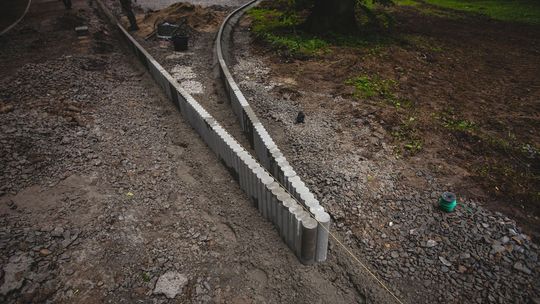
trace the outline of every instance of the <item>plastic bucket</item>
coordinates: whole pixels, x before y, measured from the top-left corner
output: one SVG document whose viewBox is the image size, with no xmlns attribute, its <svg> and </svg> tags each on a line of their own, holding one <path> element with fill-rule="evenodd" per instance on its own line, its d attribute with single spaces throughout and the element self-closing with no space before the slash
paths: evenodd
<svg viewBox="0 0 540 304">
<path fill-rule="evenodd" d="M 163 23 L 158 25 L 157 28 L 157 37 L 161 39 L 170 39 L 178 29 L 180 27 L 177 25 L 165 22 Z"/>
<path fill-rule="evenodd" d="M 173 43 L 175 52 L 176 51 L 186 51 L 188 48 L 188 36 L 173 36 L 171 39 Z"/>
</svg>

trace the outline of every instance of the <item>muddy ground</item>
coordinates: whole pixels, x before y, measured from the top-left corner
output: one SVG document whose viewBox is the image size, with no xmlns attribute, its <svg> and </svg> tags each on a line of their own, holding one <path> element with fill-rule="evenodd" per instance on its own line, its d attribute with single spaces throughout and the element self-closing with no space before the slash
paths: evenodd
<svg viewBox="0 0 540 304">
<path fill-rule="evenodd" d="M 450 189 L 465 199 L 470 198 L 482 201 L 489 208 L 512 216 L 535 238 L 540 236 L 540 198 L 538 192 L 540 185 L 540 101 L 540 51 L 540 28 L 536 26 L 496 21 L 483 17 L 423 5 L 417 8 L 396 6 L 390 10 L 396 24 L 386 32 L 366 40 L 364 47 L 330 46 L 324 54 L 315 59 L 301 60 L 279 56 L 268 56 L 269 47 L 261 43 L 256 52 L 266 56 L 273 76 L 295 79 L 289 88 L 293 91 L 306 89 L 335 97 L 332 103 L 324 99 L 298 99 L 302 107 L 309 111 L 325 108 L 339 112 L 339 119 L 351 122 L 371 114 L 383 123 L 385 140 L 395 146 L 396 154 L 407 159 L 409 168 L 427 169 L 450 185 Z M 388 96 L 354 97 L 354 87 L 346 82 L 355 77 L 364 75 L 393 83 Z M 408 182 L 412 188 L 418 185 L 414 177 Z M 432 14 L 423 13 L 428 9 L 432 10 Z"/>
<path fill-rule="evenodd" d="M 478 302 L 529 302 L 538 300 L 538 246 L 530 241 L 523 252 L 523 242 L 515 242 L 514 232 L 537 233 L 538 217 L 533 200 L 522 198 L 538 189 L 537 182 L 528 175 L 519 191 L 507 191 L 514 183 L 510 176 L 497 186 L 501 193 L 493 193 L 492 181 L 500 182 L 501 175 L 489 171 L 489 177 L 481 179 L 476 167 L 485 164 L 506 164 L 518 172 L 532 172 L 538 164 L 534 152 L 522 154 L 506 148 L 507 132 L 514 129 L 512 143 L 538 145 L 537 130 L 538 79 L 537 30 L 528 26 L 507 24 L 462 14 L 452 19 L 423 15 L 408 8 L 395 10 L 398 27 L 380 44 L 366 43 L 363 48 L 331 47 L 319 57 L 301 60 L 279 55 L 250 33 L 251 20 L 246 17 L 234 37 L 234 75 L 241 88 L 293 166 L 306 181 L 335 220 L 335 229 L 359 256 L 363 257 L 379 276 L 402 291 L 407 302 Z M 344 83 L 350 78 L 363 75 L 395 80 L 391 93 L 401 105 L 377 96 L 373 98 L 357 97 L 353 87 Z M 435 208 L 439 194 L 448 190 L 457 192 L 460 203 L 454 213 L 446 214 Z M 304 124 L 293 123 L 300 110 L 307 116 Z M 415 151 L 405 146 L 420 139 L 420 148 Z M 462 128 L 464 120 L 474 122 L 474 128 Z M 522 257 L 529 261 L 527 270 L 521 268 Z"/>
<path fill-rule="evenodd" d="M 231 176 L 190 127 L 180 119 L 179 114 L 123 44 L 119 35 L 98 15 L 93 2 L 75 1 L 73 11 L 65 11 L 61 2 L 41 1 L 32 6 L 29 16 L 10 34 L 2 38 L 0 50 L 1 71 L 0 194 L 0 303 L 266 303 L 286 302 L 303 303 L 340 303 L 363 302 L 367 297 L 378 302 L 389 302 L 388 296 L 376 290 L 366 289 L 368 279 L 339 252 L 331 255 L 332 262 L 315 267 L 303 266 L 283 243 L 271 224 L 261 218 Z M 81 24 L 89 25 L 89 35 L 77 38 L 73 28 Z M 208 70 L 210 54 L 199 62 Z"/>
<path fill-rule="evenodd" d="M 28 3 L 28 0 L 7 0 L 0 3 L 0 11 L 2 11 L 2 19 L 0 19 L 0 33 L 5 29 L 10 26 L 15 22 L 23 15 Z"/>
<path fill-rule="evenodd" d="M 73 12 L 65 12 L 60 1 L 38 1 L 25 21 L 10 35 L 0 38 L 0 89 L 0 161 L 0 222 L 0 302 L 109 303 L 187 303 L 196 302 L 241 303 L 351 303 L 358 302 L 391 303 L 390 297 L 334 242 L 330 243 L 329 262 L 317 266 L 303 267 L 281 241 L 271 224 L 263 220 L 216 158 L 181 117 L 122 43 L 117 33 L 98 16 L 91 2 L 75 1 Z M 538 256 L 539 248 L 511 217 L 482 208 L 483 202 L 467 197 L 454 214 L 444 215 L 432 206 L 441 190 L 454 187 L 446 178 L 414 161 L 418 156 L 402 159 L 377 112 L 352 118 L 330 107 L 321 107 L 312 101 L 358 103 L 345 95 L 320 92 L 314 85 L 332 85 L 309 72 L 291 77 L 280 60 L 262 49 L 254 48 L 246 19 L 235 35 L 234 74 L 271 133 L 306 183 L 314 190 L 335 221 L 334 230 L 346 245 L 406 302 L 490 302 L 497 303 L 538 301 L 540 294 Z M 192 31 L 189 52 L 173 53 L 170 44 L 150 40 L 143 44 L 240 142 L 246 143 L 214 74 L 213 41 L 216 28 Z M 90 36 L 77 38 L 72 29 L 79 24 L 90 25 Z M 306 124 L 293 125 L 298 110 L 306 111 Z M 231 7 L 213 7 L 217 15 L 230 11 Z M 310 87 L 298 88 L 304 77 Z M 305 61 L 296 64 L 309 68 Z"/>
</svg>

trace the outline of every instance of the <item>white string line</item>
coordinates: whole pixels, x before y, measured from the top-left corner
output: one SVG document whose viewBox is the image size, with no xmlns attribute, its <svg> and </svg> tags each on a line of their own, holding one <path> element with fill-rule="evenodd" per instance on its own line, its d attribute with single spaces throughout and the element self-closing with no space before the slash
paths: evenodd
<svg viewBox="0 0 540 304">
<path fill-rule="evenodd" d="M 347 247 L 327 228 L 319 221 L 315 217 L 294 195 L 289 192 L 285 185 L 279 182 L 279 180 L 273 175 L 263 166 L 260 167 L 276 181 L 277 181 L 286 192 L 310 215 L 323 229 L 327 231 L 330 236 L 356 261 L 367 271 L 369 275 L 373 277 L 398 303 L 403 304 L 403 303 L 375 274 L 351 251 Z M 231 17 L 239 12 L 243 9 L 256 1 L 251 2 L 246 4 L 235 11 L 228 16 L 223 25 L 229 21 Z M 219 35 L 218 41 L 220 41 L 222 29 L 221 27 Z"/>
<path fill-rule="evenodd" d="M 327 231 L 331 237 L 357 262 L 367 271 L 369 275 L 373 277 L 399 304 L 404 304 L 386 285 L 383 281 L 378 278 L 355 254 L 344 245 L 334 234 L 319 221 L 315 217 L 294 195 L 289 192 L 285 185 L 281 184 L 278 179 L 271 174 L 265 167 L 262 166 L 260 167 L 276 180 L 289 195 L 316 221 L 318 222 L 323 229 Z M 329 213 L 326 209 L 325 212 Z"/>
<path fill-rule="evenodd" d="M 289 192 L 285 186 L 279 182 L 279 180 L 264 167 L 260 166 L 265 172 L 281 185 L 281 186 L 290 196 L 295 201 L 318 223 L 319 223 L 322 228 L 327 231 L 331 237 L 357 262 L 367 271 L 369 275 L 373 277 L 397 302 L 403 304 L 403 303 L 375 274 L 351 251 L 328 229 L 319 221 L 315 218 L 309 210 L 293 195 Z M 251 153 L 245 150 L 250 155 Z"/>
</svg>

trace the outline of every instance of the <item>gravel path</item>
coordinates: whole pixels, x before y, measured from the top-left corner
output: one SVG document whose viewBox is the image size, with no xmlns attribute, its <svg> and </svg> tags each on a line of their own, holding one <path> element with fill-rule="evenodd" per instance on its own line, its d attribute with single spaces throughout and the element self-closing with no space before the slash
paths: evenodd
<svg viewBox="0 0 540 304">
<path fill-rule="evenodd" d="M 229 174 L 191 128 L 181 120 L 176 110 L 120 41 L 119 36 L 97 16 L 94 8 L 84 1 L 74 1 L 74 10 L 65 12 L 61 2 L 41 2 L 33 7 L 28 18 L 0 41 L 0 62 L 5 69 L 0 70 L 0 253 L 0 303 L 124 303 L 233 302 L 343 303 L 364 302 L 365 296 L 384 302 L 385 298 L 364 289 L 364 280 L 345 257 L 317 267 L 304 267 L 283 243 L 271 224 L 262 219 Z M 76 38 L 73 28 L 81 24 L 88 24 L 90 35 Z"/>
<path fill-rule="evenodd" d="M 404 301 L 412 303 L 462 303 L 466 302 L 487 303 L 540 303 L 540 265 L 538 261 L 539 247 L 530 241 L 530 237 L 522 233 L 515 221 L 502 214 L 488 211 L 475 201 L 463 200 L 455 213 L 442 214 L 435 206 L 438 196 L 450 186 L 439 181 L 431 171 L 416 169 L 411 163 L 395 157 L 392 146 L 385 142 L 385 132 L 373 115 L 367 114 L 353 121 L 339 121 L 332 111 L 332 104 L 341 102 L 340 97 L 313 93 L 307 88 L 298 88 L 295 79 L 282 77 L 272 72 L 270 54 L 254 50 L 248 28 L 249 24 L 244 20 L 234 35 L 234 50 L 235 60 L 233 70 L 236 79 L 248 100 L 295 169 L 317 195 L 323 206 L 331 213 L 338 234 L 344 237 L 345 242 L 387 282 L 400 290 Z M 308 104 L 312 99 L 325 100 L 329 107 L 303 110 L 298 104 Z M 306 124 L 293 124 L 297 114 L 301 110 L 306 113 Z"/>
<path fill-rule="evenodd" d="M 276 287 L 280 295 L 270 294 L 266 296 L 269 302 L 303 302 L 312 299 L 319 299 L 324 303 L 343 303 L 373 301 L 383 303 L 392 302 L 390 296 L 363 271 L 354 267 L 354 262 L 348 254 L 340 248 L 330 247 L 333 253 L 328 262 L 318 266 L 304 267 L 294 258 L 282 266 L 281 276 L 267 267 L 276 263 L 281 263 L 280 258 L 275 256 L 258 266 L 268 274 L 271 285 Z M 216 66 L 214 55 L 214 42 L 218 26 L 214 31 L 204 32 L 193 31 L 190 35 L 190 49 L 186 52 L 174 52 L 171 46 L 160 41 L 151 39 L 146 41 L 139 37 L 139 41 L 178 81 L 184 88 L 191 92 L 198 102 L 232 134 L 243 146 L 249 150 L 249 145 L 227 100 Z M 297 278 L 297 267 L 305 268 L 306 278 L 310 283 L 294 287 L 294 291 L 291 295 L 288 286 L 294 286 Z M 221 11 L 222 7 L 215 7 L 210 9 Z M 254 259 L 251 263 L 259 263 Z M 296 298 L 291 296 L 297 294 Z"/>
</svg>

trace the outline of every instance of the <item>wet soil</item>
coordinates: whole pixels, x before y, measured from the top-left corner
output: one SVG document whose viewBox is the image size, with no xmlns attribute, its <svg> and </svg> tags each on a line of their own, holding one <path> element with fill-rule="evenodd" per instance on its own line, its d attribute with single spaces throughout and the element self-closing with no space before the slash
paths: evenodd
<svg viewBox="0 0 540 304">
<path fill-rule="evenodd" d="M 328 54 L 306 60 L 272 56 L 265 44 L 256 49 L 259 54 L 266 56 L 275 78 L 294 79 L 289 91 L 308 90 L 345 98 L 345 101 L 330 104 L 325 100 L 301 100 L 302 107 L 309 111 L 332 109 L 340 113 L 340 119 L 351 121 L 369 115 L 375 115 L 386 129 L 385 137 L 395 145 L 396 154 L 406 158 L 412 168 L 427 168 L 444 180 L 459 196 L 477 199 L 493 210 L 502 212 L 517 219 L 535 238 L 540 237 L 540 199 L 537 192 L 540 187 L 540 116 L 540 83 L 538 77 L 540 73 L 540 27 L 502 22 L 452 11 L 445 11 L 437 16 L 424 14 L 413 8 L 397 7 L 391 10 L 396 22 L 395 27 L 381 37 L 381 43 L 368 43 L 366 47 L 330 47 Z M 392 89 L 396 101 L 377 96 L 355 98 L 353 86 L 346 84 L 347 80 L 360 75 L 374 76 L 397 83 Z M 409 183 L 414 187 L 416 181 L 412 179 Z"/>
<path fill-rule="evenodd" d="M 24 12 L 27 6 L 29 0 L 8 0 L 0 2 L 0 9 L 3 13 L 2 15 L 2 19 L 0 19 L 0 33 L 5 29 L 10 26 L 19 19 Z"/>
<path fill-rule="evenodd" d="M 175 108 L 132 55 L 116 31 L 102 19 L 91 2 L 74 1 L 74 9 L 66 13 L 61 2 L 44 2 L 32 7 L 30 16 L 12 34 L 2 38 L 0 61 L 5 68 L 0 71 L 1 105 L 0 144 L 0 302 L 110 303 L 273 303 L 280 302 L 303 303 L 323 302 L 336 303 L 364 302 L 365 296 L 378 302 L 389 302 L 387 295 L 369 289 L 366 276 L 352 267 L 346 255 L 338 251 L 331 254 L 330 262 L 316 267 L 302 265 L 285 245 L 271 224 L 262 219 L 232 177 L 192 129 L 181 118 Z M 198 60 L 188 60 L 206 87 L 212 88 L 212 34 L 202 34 L 198 47 L 205 56 L 195 56 Z M 172 286 L 178 293 L 173 299 L 156 292 L 157 280 L 170 271 L 187 279 L 185 286 Z M 72 28 L 74 19 L 89 25 L 89 35 L 78 38 Z M 213 97 L 207 102 L 224 107 L 219 98 Z M 211 89 L 198 96 L 214 96 Z M 232 116 L 228 124 L 237 124 Z"/>
<path fill-rule="evenodd" d="M 378 43 L 363 40 L 362 47 L 330 47 L 329 52 L 316 58 L 299 60 L 281 56 L 251 34 L 250 18 L 244 18 L 234 33 L 231 50 L 233 75 L 247 99 L 291 164 L 331 215 L 334 223 L 333 229 L 347 247 L 364 261 L 380 279 L 401 292 L 401 300 L 412 303 L 476 303 L 534 302 L 540 294 L 538 252 L 538 245 L 525 233 L 528 244 L 512 243 L 515 230 L 536 234 L 515 212 L 501 213 L 498 207 L 485 199 L 486 188 L 471 177 L 472 168 L 462 159 L 455 160 L 450 151 L 457 144 L 453 134 L 459 131 L 452 122 L 463 118 L 443 110 L 452 85 L 453 69 L 444 71 L 444 64 L 431 62 L 429 54 L 443 52 L 444 48 L 421 35 L 404 38 L 395 33 Z M 357 75 L 396 81 L 391 90 L 392 99 L 377 95 L 371 98 L 356 95 L 353 87 L 344 82 Z M 458 194 L 459 203 L 454 212 L 447 214 L 438 208 L 437 201 L 443 191 L 452 191 Z M 420 151 L 413 151 L 404 146 L 416 139 L 422 139 Z M 413 98 L 419 87 L 432 99 Z M 433 18 L 398 9 L 397 14 L 410 14 L 416 18 Z M 300 110 L 305 114 L 305 123 L 294 123 Z M 439 111 L 425 110 L 430 104 Z M 460 53 L 452 49 L 449 58 Z M 463 94 L 461 87 L 452 89 Z M 433 31 L 420 27 L 417 31 Z M 481 19 L 472 22 L 492 22 Z M 431 71 L 433 65 L 440 74 Z M 522 269 L 522 263 L 527 263 L 527 269 Z M 438 84 L 438 77 L 446 81 Z"/>
<path fill-rule="evenodd" d="M 249 151 L 253 152 L 239 125 L 238 119 L 233 112 L 223 87 L 216 64 L 214 44 L 218 28 L 197 30 L 195 26 L 190 26 L 188 30 L 190 34 L 189 51 L 175 52 L 171 44 L 157 38 L 144 39 L 145 35 L 138 32 L 134 34 L 142 45 L 157 59 L 187 91 L 191 93 L 197 101 Z M 294 299 L 295 302 L 302 302 L 317 298 L 324 302 L 346 303 L 355 302 L 373 301 L 382 303 L 392 301 L 391 296 L 371 277 L 364 270 L 356 266 L 354 259 L 335 242 L 331 240 L 329 261 L 320 265 L 310 265 L 306 272 L 310 282 L 292 290 L 287 286 L 294 286 L 295 268 L 300 265 L 298 260 L 292 261 L 289 270 L 282 269 L 284 276 L 269 275 L 269 280 L 275 280 L 275 290 L 278 294 L 273 291 L 264 295 L 271 302 L 287 302 Z M 201 9 L 219 18 L 210 24 L 221 23 L 227 12 L 232 12 L 231 7 L 224 11 L 223 7 L 217 6 L 211 6 Z M 178 4 L 155 14 L 162 15 L 180 5 Z M 254 298 L 259 292 L 254 290 Z M 335 278 L 344 277 L 345 281 Z M 274 263 L 278 260 L 271 262 L 267 261 L 263 263 Z"/>
</svg>

